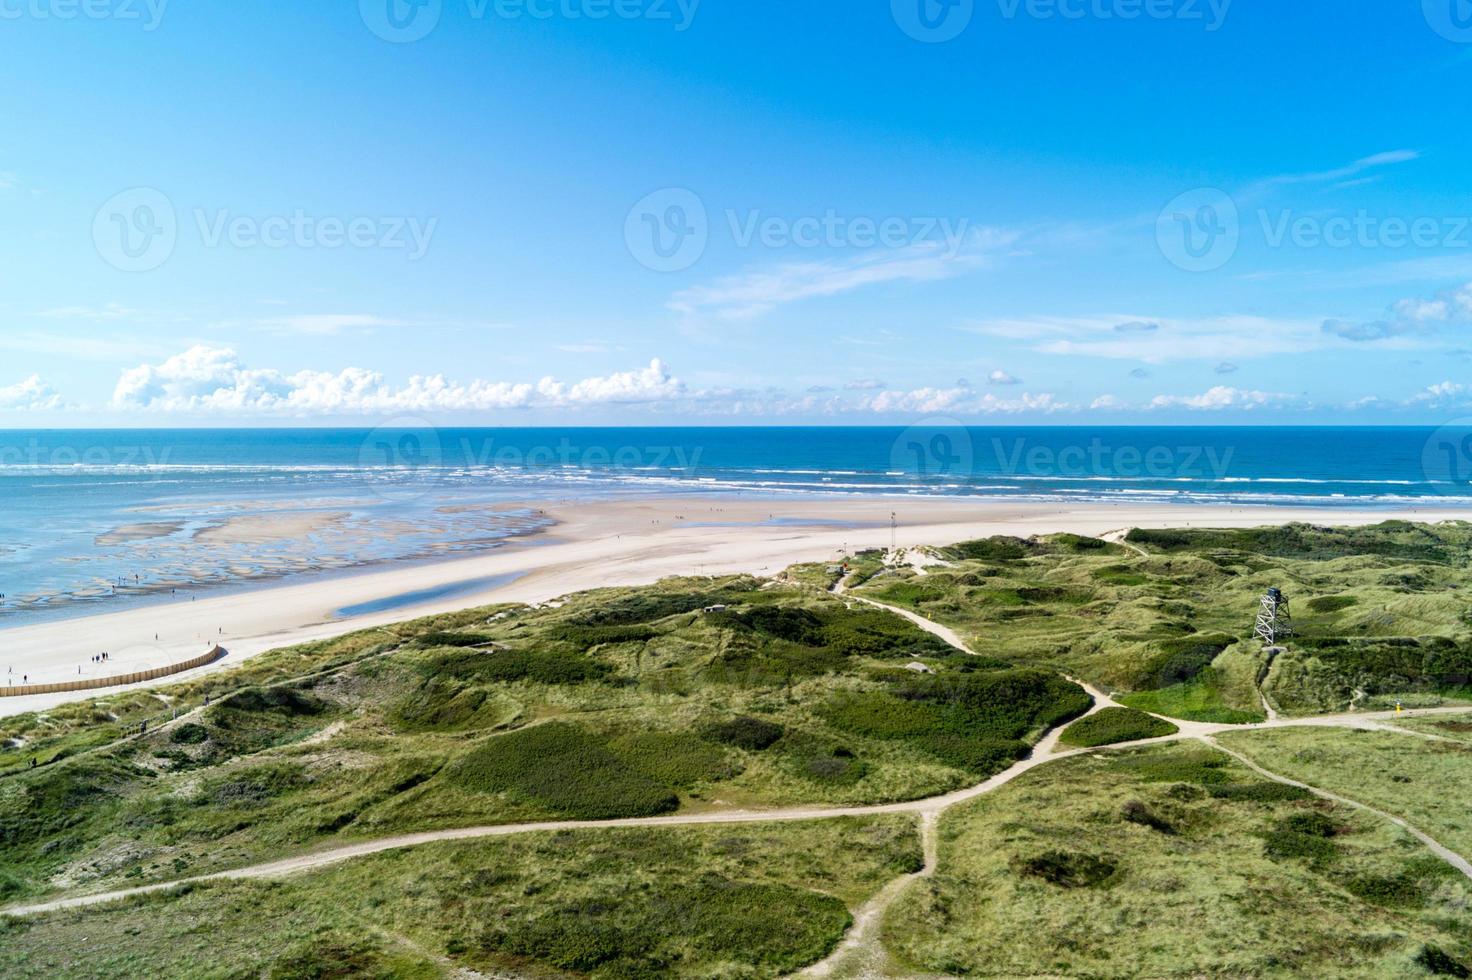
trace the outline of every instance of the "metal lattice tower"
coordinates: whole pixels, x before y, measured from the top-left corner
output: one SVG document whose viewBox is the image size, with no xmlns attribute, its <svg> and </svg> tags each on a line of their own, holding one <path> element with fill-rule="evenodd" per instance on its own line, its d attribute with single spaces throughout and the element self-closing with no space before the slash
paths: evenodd
<svg viewBox="0 0 1472 980">
<path fill-rule="evenodd" d="M 1275 645 L 1279 639 L 1294 634 L 1287 597 L 1277 588 L 1270 588 L 1262 598 L 1254 633 L 1270 646 Z"/>
</svg>

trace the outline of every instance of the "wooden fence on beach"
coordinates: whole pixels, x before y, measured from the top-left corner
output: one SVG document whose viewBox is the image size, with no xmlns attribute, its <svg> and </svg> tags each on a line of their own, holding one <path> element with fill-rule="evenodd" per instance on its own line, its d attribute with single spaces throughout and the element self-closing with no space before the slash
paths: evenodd
<svg viewBox="0 0 1472 980">
<path fill-rule="evenodd" d="M 157 668 L 116 676 L 55 683 L 0 687 L 0 698 L 91 690 L 130 685 L 169 676 L 205 666 L 218 660 L 227 652 L 216 643 L 206 654 L 189 660 Z"/>
</svg>

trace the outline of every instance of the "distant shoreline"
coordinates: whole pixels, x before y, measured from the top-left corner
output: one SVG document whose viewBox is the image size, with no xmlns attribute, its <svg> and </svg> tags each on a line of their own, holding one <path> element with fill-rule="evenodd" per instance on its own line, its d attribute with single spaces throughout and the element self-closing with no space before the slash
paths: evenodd
<svg viewBox="0 0 1472 980">
<path fill-rule="evenodd" d="M 1071 506 L 945 498 L 877 499 L 873 496 L 800 500 L 762 497 L 722 498 L 700 495 L 637 498 L 564 507 L 523 504 L 545 510 L 557 524 L 540 535 L 473 557 L 392 567 L 303 582 L 281 582 L 256 590 L 0 629 L 0 667 L 39 681 L 72 679 L 105 649 L 112 671 L 154 666 L 199 653 L 205 643 L 221 643 L 229 656 L 204 670 L 225 669 L 266 650 L 428 615 L 501 602 L 536 602 L 599 587 L 647 584 L 667 576 L 748 573 L 772 575 L 797 562 L 834 560 L 841 552 L 890 546 L 944 545 L 995 534 L 1025 536 L 1066 531 L 1096 535 L 1131 527 L 1252 526 L 1293 522 L 1350 525 L 1401 519 L 1429 522 L 1472 518 L 1461 508 L 1400 508 L 1393 511 L 1346 508 L 1212 508 L 1165 504 L 1155 506 L 1080 504 Z M 59 696 L 11 699 L 3 708 L 9 713 L 43 709 L 74 698 Z M 343 619 L 333 612 L 353 607 L 379 610 Z M 897 526 L 891 533 L 890 512 L 897 513 Z"/>
</svg>

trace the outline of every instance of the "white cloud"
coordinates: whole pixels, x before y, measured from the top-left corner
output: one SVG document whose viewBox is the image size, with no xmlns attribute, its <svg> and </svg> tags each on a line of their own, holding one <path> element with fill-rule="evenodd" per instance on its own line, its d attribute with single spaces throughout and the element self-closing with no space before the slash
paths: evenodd
<svg viewBox="0 0 1472 980">
<path fill-rule="evenodd" d="M 1073 410 L 1074 406 L 1057 401 L 1054 395 L 1021 393 L 1016 398 L 1004 399 L 990 393 L 979 395 L 974 389 L 957 387 L 948 389 L 922 388 L 909 391 L 886 391 L 870 399 L 863 406 L 876 413 L 946 413 L 960 415 L 983 414 L 1017 414 L 1026 412 L 1047 413 Z"/>
<path fill-rule="evenodd" d="M 996 386 L 1010 386 L 1020 384 L 1019 379 L 1004 371 L 999 369 L 991 371 L 988 377 L 988 384 Z"/>
<path fill-rule="evenodd" d="M 1016 241 L 1016 235 L 992 230 L 970 236 L 972 247 L 954 253 L 939 245 L 923 244 L 899 250 L 862 254 L 853 258 L 785 263 L 770 269 L 721 278 L 711 284 L 693 286 L 676 293 L 667 304 L 670 309 L 683 315 L 731 320 L 749 319 L 763 315 L 782 305 L 813 298 L 833 296 L 872 285 L 895 282 L 928 282 L 950 278 L 987 263 L 989 250 L 1002 250 Z"/>
<path fill-rule="evenodd" d="M 1215 386 L 1203 394 L 1192 396 L 1173 396 L 1161 395 L 1154 397 L 1148 406 L 1152 409 L 1175 408 L 1209 411 L 1232 409 L 1250 409 L 1281 404 L 1294 400 L 1292 396 L 1253 390 L 1245 390 L 1227 386 Z"/>
<path fill-rule="evenodd" d="M 49 411 L 61 409 L 64 405 L 62 398 L 52 387 L 37 375 L 33 375 L 20 382 L 6 387 L 0 387 L 0 410 L 11 411 Z"/>
<path fill-rule="evenodd" d="M 885 389 L 887 386 L 884 381 L 876 379 L 861 379 L 845 383 L 845 389 L 853 391 L 867 391 Z"/>
<path fill-rule="evenodd" d="M 1347 187 L 1363 181 L 1355 180 L 1368 171 L 1392 165 L 1420 160 L 1421 154 L 1416 150 L 1400 149 L 1372 154 L 1354 161 L 1344 166 L 1325 171 L 1283 174 L 1263 179 L 1243 190 L 1240 196 L 1251 197 L 1281 186 L 1304 184 L 1342 183 L 1347 181 Z"/>
<path fill-rule="evenodd" d="M 1250 350 L 1256 354 L 1291 353 L 1323 347 L 1327 341 L 1321 331 L 1322 319 L 1289 320 L 1237 315 L 1192 319 L 1103 314 L 1088 316 L 1039 316 L 982 321 L 963 328 L 968 331 L 1020 342 L 1041 353 L 1139 361 L 1156 364 L 1184 360 L 1222 360 Z M 1155 329 L 1119 329 L 1121 325 L 1148 324 Z"/>
<path fill-rule="evenodd" d="M 549 377 L 534 384 L 479 380 L 464 383 L 450 381 L 442 375 L 412 377 L 404 386 L 391 386 L 380 373 L 351 367 L 336 373 L 309 371 L 291 373 L 246 367 L 234 350 L 200 345 L 155 365 L 142 365 L 123 373 L 114 392 L 114 408 L 182 413 L 267 414 L 297 416 L 375 414 L 400 411 L 473 411 L 662 401 L 683 395 L 685 387 L 658 358 L 645 369 L 586 379 L 569 385 Z"/>
<path fill-rule="evenodd" d="M 260 326 L 279 332 L 323 336 L 332 336 L 355 330 L 369 330 L 377 328 L 410 326 L 410 322 L 364 314 L 329 313 L 325 314 L 299 314 L 265 318 L 259 321 Z"/>
<path fill-rule="evenodd" d="M 1445 381 L 1428 387 L 1409 399 L 1407 405 L 1445 405 L 1459 402 L 1465 399 L 1469 389 L 1465 385 L 1449 381 Z"/>
</svg>

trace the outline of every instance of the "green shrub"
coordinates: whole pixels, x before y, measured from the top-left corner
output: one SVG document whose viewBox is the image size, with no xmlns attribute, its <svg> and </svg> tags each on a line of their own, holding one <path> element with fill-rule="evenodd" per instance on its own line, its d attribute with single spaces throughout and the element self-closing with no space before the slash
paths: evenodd
<svg viewBox="0 0 1472 980">
<path fill-rule="evenodd" d="M 963 560 L 1002 561 L 1018 560 L 1029 556 L 1040 549 L 1032 542 L 1019 538 L 1004 536 L 994 536 L 986 539 L 961 543 L 942 550 L 941 553 L 947 558 Z"/>
<path fill-rule="evenodd" d="M 870 768 L 847 747 L 810 737 L 789 738 L 785 746 L 784 756 L 792 768 L 800 775 L 820 783 L 839 786 L 848 786 L 857 783 L 867 775 Z"/>
<path fill-rule="evenodd" d="M 1265 803 L 1300 802 L 1314 799 L 1313 794 L 1306 789 L 1281 783 L 1266 781 L 1262 782 L 1234 783 L 1209 786 L 1209 791 L 1214 798 L 1229 801 Z"/>
<path fill-rule="evenodd" d="M 1428 944 L 1422 947 L 1415 957 L 1413 962 L 1433 975 L 1459 978 L 1472 978 L 1472 970 L 1436 946 Z"/>
<path fill-rule="evenodd" d="M 548 639 L 570 643 L 584 651 L 600 645 L 624 643 L 647 642 L 660 636 L 659 632 L 643 625 L 586 626 L 571 624 L 562 624 L 548 629 L 545 634 Z"/>
<path fill-rule="evenodd" d="M 170 734 L 170 741 L 175 744 L 188 745 L 196 745 L 207 741 L 209 737 L 209 730 L 203 726 L 190 722 L 175 727 Z"/>
<path fill-rule="evenodd" d="M 443 631 L 434 631 L 415 637 L 415 643 L 420 646 L 427 647 L 474 647 L 491 643 L 492 637 L 483 634 Z"/>
<path fill-rule="evenodd" d="M 1059 887 L 1068 888 L 1090 888 L 1105 885 L 1117 872 L 1117 865 L 1108 859 L 1084 853 L 1052 850 L 1028 859 L 1014 861 L 1013 868 L 1019 875 L 1037 878 Z"/>
<path fill-rule="evenodd" d="M 641 732 L 621 736 L 609 741 L 609 749 L 634 770 L 664 785 L 684 790 L 696 784 L 730 778 L 739 773 L 739 768 L 731 763 L 723 749 L 692 737 L 688 733 L 666 732 Z"/>
<path fill-rule="evenodd" d="M 690 884 L 662 884 L 633 893 L 601 894 L 520 922 L 491 926 L 480 939 L 486 952 L 533 960 L 556 969 L 611 979 L 670 975 L 681 960 L 689 956 L 740 965 L 735 975 L 782 975 L 818 959 L 839 939 L 852 920 L 843 904 L 833 897 L 784 885 L 733 881 L 711 876 Z"/>
<path fill-rule="evenodd" d="M 503 683 L 526 681 L 552 685 L 575 685 L 603 679 L 613 671 L 609 665 L 581 654 L 553 649 L 498 651 L 461 651 L 437 657 L 426 664 L 425 670 L 432 675 L 442 675 L 461 679 Z"/>
<path fill-rule="evenodd" d="M 1158 653 L 1152 669 L 1153 676 L 1150 686 L 1156 689 L 1166 688 L 1194 680 L 1230 645 L 1235 642 L 1234 638 L 1220 634 L 1179 637 L 1158 641 L 1153 645 Z"/>
<path fill-rule="evenodd" d="M 671 788 L 629 768 L 625 760 L 608 748 L 599 737 L 578 726 L 556 721 L 489 739 L 450 767 L 448 778 L 472 790 L 504 793 L 580 819 L 607 819 L 655 815 L 676 810 L 679 800 Z"/>
<path fill-rule="evenodd" d="M 729 721 L 711 725 L 706 728 L 704 734 L 709 739 L 750 751 L 762 751 L 777 742 L 783 736 L 785 729 L 779 724 L 748 716 L 740 716 Z"/>
<path fill-rule="evenodd" d="M 1136 800 L 1125 803 L 1121 810 L 1121 817 L 1128 822 L 1147 827 L 1163 834 L 1170 835 L 1175 835 L 1177 831 L 1173 824 L 1157 814 L 1148 805 L 1141 801 Z"/>
<path fill-rule="evenodd" d="M 1232 776 L 1226 769 L 1230 758 L 1208 748 L 1180 750 L 1166 754 L 1155 751 L 1135 751 L 1112 760 L 1113 765 L 1127 771 L 1132 778 L 1151 783 L 1187 783 L 1201 786 L 1214 787 L 1230 783 Z"/>
<path fill-rule="evenodd" d="M 272 713 L 296 717 L 317 715 L 325 711 L 326 705 L 316 698 L 291 688 L 278 686 L 265 688 L 249 688 L 231 695 L 219 702 L 216 708 L 216 714 L 229 711 L 245 713 Z"/>
<path fill-rule="evenodd" d="M 1325 864 L 1338 857 L 1338 850 L 1332 842 L 1324 837 L 1285 829 L 1271 830 L 1265 836 L 1264 852 L 1267 857 L 1277 860 L 1292 858 L 1302 858 L 1317 864 Z"/>
<path fill-rule="evenodd" d="M 1178 727 L 1169 722 L 1130 708 L 1106 707 L 1098 712 L 1075 721 L 1060 735 L 1060 741 L 1069 745 L 1086 748 L 1178 734 Z"/>
<path fill-rule="evenodd" d="M 1311 611 L 1316 613 L 1327 614 L 1351 607 L 1358 604 L 1358 598 L 1350 595 L 1318 596 L 1308 601 L 1307 606 Z"/>
<path fill-rule="evenodd" d="M 1028 753 L 1027 737 L 1087 710 L 1093 702 L 1082 689 L 1046 671 L 1013 669 L 968 674 L 949 672 L 936 675 L 909 675 L 893 680 L 890 692 L 865 692 L 837 696 L 820 710 L 821 716 L 834 728 L 869 737 L 905 741 L 949 764 L 975 775 L 991 775 Z"/>
</svg>

